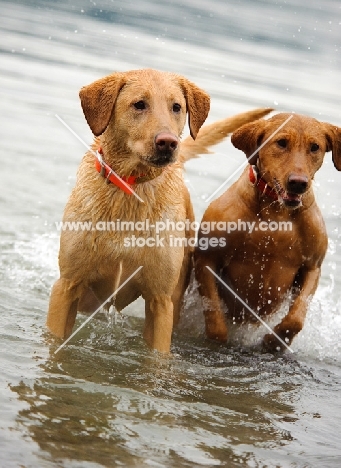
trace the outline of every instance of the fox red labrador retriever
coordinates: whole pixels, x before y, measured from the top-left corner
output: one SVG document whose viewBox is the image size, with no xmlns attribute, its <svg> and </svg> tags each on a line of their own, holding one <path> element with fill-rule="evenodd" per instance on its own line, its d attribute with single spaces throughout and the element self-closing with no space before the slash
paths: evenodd
<svg viewBox="0 0 341 468">
<path fill-rule="evenodd" d="M 263 342 L 265 348 L 273 351 L 283 349 L 290 344 L 295 336 L 303 327 L 309 301 L 317 288 L 321 267 L 327 248 L 327 234 L 321 213 L 315 201 L 312 184 L 316 171 L 321 167 L 325 153 L 331 151 L 334 164 L 337 170 L 341 171 L 341 129 L 328 123 L 323 123 L 308 117 L 295 115 L 273 136 L 272 136 L 291 114 L 278 114 L 267 120 L 263 119 L 242 126 L 231 137 L 235 147 L 243 151 L 250 160 L 250 164 L 237 181 L 221 196 L 210 205 L 202 218 L 204 222 L 216 227 L 208 234 L 201 232 L 200 237 L 221 237 L 217 222 L 225 222 L 231 233 L 224 232 L 224 246 L 203 250 L 197 247 L 195 254 L 195 270 L 203 303 L 207 337 L 226 342 L 228 334 L 226 319 L 235 322 L 245 322 L 257 320 L 239 299 L 241 298 L 261 319 L 278 310 L 286 299 L 290 299 L 289 311 L 273 330 L 281 339 L 270 333 L 265 335 Z M 231 290 L 221 284 L 209 269 L 219 276 Z"/>
<path fill-rule="evenodd" d="M 47 319 L 47 328 L 59 338 L 70 337 L 78 310 L 85 308 L 95 300 L 99 304 L 103 303 L 120 287 L 114 301 L 118 312 L 141 295 L 145 301 L 145 318 L 144 337 L 148 346 L 161 352 L 169 352 L 173 326 L 178 320 L 184 292 L 187 286 L 193 248 L 188 242 L 171 245 L 174 237 L 185 240 L 194 236 L 190 229 L 180 228 L 175 232 L 164 230 L 159 238 L 155 226 L 171 221 L 178 226 L 194 219 L 188 191 L 183 181 L 182 170 L 184 161 L 201 153 L 208 152 L 207 147 L 218 142 L 242 124 L 265 115 L 269 109 L 246 113 L 210 126 L 199 136 L 198 132 L 209 112 L 210 99 L 207 93 L 182 76 L 150 69 L 115 73 L 80 89 L 80 97 L 84 115 L 95 137 L 92 151 L 87 152 L 80 165 L 77 180 L 64 212 L 63 222 L 92 223 L 92 230 L 66 230 L 61 233 L 59 259 L 60 277 L 53 286 Z M 187 114 L 191 136 L 180 146 L 180 138 L 186 122 Z M 129 223 L 129 231 L 119 228 Z"/>
</svg>

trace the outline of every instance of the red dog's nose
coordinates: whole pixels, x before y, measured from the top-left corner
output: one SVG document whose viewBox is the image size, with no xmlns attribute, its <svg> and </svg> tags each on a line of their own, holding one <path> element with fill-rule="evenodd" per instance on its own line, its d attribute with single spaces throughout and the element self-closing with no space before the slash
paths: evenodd
<svg viewBox="0 0 341 468">
<path fill-rule="evenodd" d="M 308 186 L 308 178 L 305 176 L 296 175 L 292 174 L 293 175 L 289 175 L 286 188 L 287 192 L 297 194 L 302 194 L 307 190 Z"/>
</svg>

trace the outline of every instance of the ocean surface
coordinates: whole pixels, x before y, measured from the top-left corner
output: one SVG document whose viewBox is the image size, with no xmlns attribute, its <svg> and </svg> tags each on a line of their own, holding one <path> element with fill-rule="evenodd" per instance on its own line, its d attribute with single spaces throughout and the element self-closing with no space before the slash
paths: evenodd
<svg viewBox="0 0 341 468">
<path fill-rule="evenodd" d="M 213 98 L 208 123 L 251 108 L 268 106 L 280 111 L 301 113 L 341 126 L 341 3 L 334 1 L 163 0 L 63 1 L 0 1 L 0 98 L 1 114 L 0 137 L 0 334 L 1 338 L 0 411 L 0 467 L 65 467 L 69 468 L 130 467 L 341 467 L 341 287 L 341 175 L 335 169 L 328 153 L 314 183 L 316 195 L 327 225 L 329 245 L 318 290 L 309 307 L 305 327 L 292 344 L 293 353 L 275 355 L 261 353 L 249 328 L 234 336 L 227 345 L 212 344 L 204 338 L 201 306 L 195 290 L 189 291 L 181 329 L 174 334 L 171 357 L 161 357 L 149 351 L 142 340 L 143 302 L 137 301 L 112 323 L 99 313 L 56 355 L 56 342 L 44 329 L 51 286 L 58 276 L 59 233 L 54 224 L 60 220 L 85 148 L 56 118 L 58 114 L 88 145 L 93 140 L 81 109 L 78 96 L 79 88 L 111 72 L 150 67 L 180 73 L 206 90 Z M 205 200 L 245 159 L 227 138 L 213 153 L 187 163 L 185 177 L 199 221 L 207 205 Z M 79 313 L 77 327 L 86 319 Z"/>
</svg>

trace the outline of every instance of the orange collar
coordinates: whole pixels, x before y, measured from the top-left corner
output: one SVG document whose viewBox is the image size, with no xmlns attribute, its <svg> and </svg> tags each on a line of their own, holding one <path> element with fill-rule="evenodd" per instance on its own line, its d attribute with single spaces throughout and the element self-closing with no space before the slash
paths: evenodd
<svg viewBox="0 0 341 468">
<path fill-rule="evenodd" d="M 276 191 L 272 188 L 268 186 L 267 182 L 261 177 L 260 176 L 257 167 L 253 165 L 249 165 L 249 179 L 252 184 L 256 187 L 257 187 L 261 195 L 266 195 L 271 198 L 275 200 L 278 200 L 278 195 Z"/>
<path fill-rule="evenodd" d="M 132 175 L 128 177 L 122 176 L 118 176 L 109 165 L 104 162 L 103 157 L 103 151 L 100 147 L 96 152 L 95 168 L 106 180 L 108 184 L 112 183 L 118 187 L 123 191 L 128 194 L 133 194 L 134 192 L 131 186 L 135 184 L 145 182 L 152 179 L 154 177 L 149 177 L 142 174 L 135 176 Z"/>
</svg>

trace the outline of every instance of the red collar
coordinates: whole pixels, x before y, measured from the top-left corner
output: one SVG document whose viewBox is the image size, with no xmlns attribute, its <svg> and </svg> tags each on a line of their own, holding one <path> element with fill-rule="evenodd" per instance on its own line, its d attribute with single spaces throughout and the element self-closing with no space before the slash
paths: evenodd
<svg viewBox="0 0 341 468">
<path fill-rule="evenodd" d="M 135 184 L 145 182 L 152 179 L 154 177 L 149 177 L 142 174 L 136 176 L 132 176 L 127 177 L 123 176 L 118 176 L 109 165 L 104 162 L 103 157 L 103 151 L 100 147 L 96 152 L 96 156 L 95 165 L 96 169 L 106 180 L 108 184 L 112 183 L 118 187 L 123 191 L 128 194 L 133 194 L 134 192 L 131 186 Z"/>
<path fill-rule="evenodd" d="M 261 195 L 266 195 L 271 198 L 275 200 L 278 200 L 278 195 L 276 191 L 272 188 L 268 186 L 267 182 L 261 177 L 260 176 L 257 167 L 253 165 L 249 165 L 249 179 L 252 184 L 256 187 L 257 187 Z"/>
</svg>

